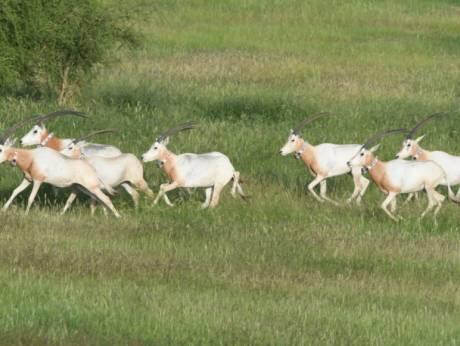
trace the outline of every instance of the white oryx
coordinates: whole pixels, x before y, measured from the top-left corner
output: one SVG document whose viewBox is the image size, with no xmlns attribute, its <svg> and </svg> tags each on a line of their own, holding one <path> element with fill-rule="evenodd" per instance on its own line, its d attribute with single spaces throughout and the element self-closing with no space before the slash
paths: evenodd
<svg viewBox="0 0 460 346">
<path fill-rule="evenodd" d="M 28 200 L 26 215 L 29 211 L 31 206 L 42 183 L 47 183 L 60 188 L 77 186 L 92 197 L 100 201 L 112 211 L 116 217 L 120 216 L 112 204 L 110 199 L 102 192 L 102 188 L 111 193 L 114 191 L 109 187 L 104 185 L 97 175 L 94 169 L 90 164 L 83 160 L 75 160 L 66 157 L 56 151 L 46 147 L 40 147 L 33 149 L 22 149 L 13 147 L 13 142 L 8 139 L 9 135 L 4 134 L 0 140 L 0 163 L 7 161 L 20 168 L 24 174 L 24 178 L 22 182 L 13 192 L 11 196 L 2 209 L 7 210 L 17 195 L 27 188 L 33 182 L 33 188 Z M 6 133 L 11 132 L 7 129 Z"/>
<path fill-rule="evenodd" d="M 140 190 L 153 199 L 154 195 L 144 179 L 144 174 L 143 165 L 135 155 L 127 153 L 119 155 L 114 157 L 86 156 L 82 153 L 82 141 L 95 135 L 105 133 L 114 132 L 117 130 L 111 129 L 95 131 L 87 135 L 71 141 L 61 152 L 64 155 L 71 158 L 84 160 L 90 164 L 95 170 L 98 177 L 102 180 L 104 184 L 112 188 L 123 187 L 132 198 L 135 206 L 137 209 L 139 198 L 139 194 L 136 190 Z M 73 193 L 69 198 L 68 203 L 65 208 L 64 212 L 70 207 L 77 195 Z M 91 207 L 92 213 L 94 213 L 95 205 L 93 200 Z"/>
<path fill-rule="evenodd" d="M 396 154 L 396 158 L 404 159 L 410 157 L 419 161 L 435 161 L 445 172 L 447 177 L 446 181 L 442 182 L 442 185 L 446 185 L 455 186 L 460 184 L 460 156 L 455 156 L 442 151 L 429 151 L 422 148 L 419 143 L 425 137 L 423 135 L 414 140 L 413 137 L 417 130 L 429 121 L 440 115 L 444 115 L 444 113 L 436 113 L 418 122 L 413 129 L 409 131 L 404 141 L 403 142 L 401 150 Z M 455 196 L 460 197 L 460 188 Z"/>
<path fill-rule="evenodd" d="M 166 148 L 169 141 L 169 137 L 181 131 L 191 129 L 195 127 L 194 123 L 188 122 L 163 132 L 155 141 L 149 150 L 141 156 L 144 162 L 159 161 L 162 165 L 163 169 L 170 180 L 170 184 L 162 184 L 154 203 L 157 204 L 159 200 L 166 192 L 171 191 L 177 188 L 205 188 L 206 199 L 202 206 L 203 208 L 212 207 L 217 207 L 221 191 L 229 181 L 233 179 L 233 186 L 231 192 L 235 198 L 237 192 L 241 197 L 245 197 L 244 193 L 239 183 L 239 177 L 240 173 L 235 170 L 228 157 L 222 153 L 216 152 L 201 154 L 186 153 L 177 155 Z M 171 206 L 173 205 L 167 202 Z"/>
<path fill-rule="evenodd" d="M 35 123 L 32 129 L 24 136 L 20 140 L 20 144 L 23 146 L 28 146 L 37 145 L 50 148 L 59 151 L 63 150 L 66 146 L 72 142 L 72 139 L 62 139 L 49 132 L 45 125 L 47 121 L 60 116 L 71 115 L 86 118 L 88 117 L 83 113 L 71 110 L 61 110 L 42 116 L 33 117 L 28 120 Z M 105 144 L 85 143 L 81 143 L 81 149 L 85 156 L 98 156 L 111 157 L 120 155 L 122 152 L 114 146 Z"/>
<path fill-rule="evenodd" d="M 374 154 L 380 145 L 376 145 L 369 149 L 369 146 L 378 140 L 389 135 L 399 133 L 407 133 L 407 129 L 396 129 L 377 134 L 366 141 L 348 163 L 349 167 L 361 168 L 366 169 L 369 173 L 371 178 L 380 190 L 388 196 L 381 205 L 381 207 L 389 217 L 395 221 L 399 220 L 393 214 L 396 209 L 396 195 L 403 193 L 413 193 L 419 191 L 425 190 L 428 198 L 428 205 L 424 212 L 421 214 L 421 218 L 436 206 L 434 217 L 439 212 L 445 197 L 436 191 L 436 187 L 444 182 L 446 178 L 446 174 L 440 166 L 432 161 L 409 161 L 397 159 L 385 162 L 380 161 Z M 457 201 L 449 185 L 448 184 L 449 195 L 453 200 Z M 390 204 L 391 212 L 386 208 Z"/>
<path fill-rule="evenodd" d="M 296 157 L 302 160 L 315 179 L 307 186 L 309 190 L 316 199 L 321 202 L 328 201 L 336 204 L 338 203 L 326 196 L 327 188 L 327 184 L 326 179 L 348 173 L 352 174 L 354 182 L 354 191 L 347 201 L 348 203 L 354 200 L 359 204 L 369 184 L 369 180 L 363 177 L 360 169 L 352 169 L 347 165 L 347 161 L 360 149 L 361 145 L 357 144 L 347 144 L 343 145 L 327 143 L 317 145 L 313 145 L 306 141 L 300 134 L 301 128 L 319 118 L 325 116 L 329 115 L 329 113 L 318 113 L 304 120 L 291 130 L 286 143 L 279 152 L 283 157 L 296 151 Z M 313 189 L 320 183 L 320 197 Z"/>
</svg>

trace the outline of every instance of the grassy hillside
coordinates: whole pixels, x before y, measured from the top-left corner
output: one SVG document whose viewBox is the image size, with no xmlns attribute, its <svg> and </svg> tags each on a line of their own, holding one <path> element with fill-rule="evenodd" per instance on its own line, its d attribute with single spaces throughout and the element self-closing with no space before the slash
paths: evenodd
<svg viewBox="0 0 460 346">
<path fill-rule="evenodd" d="M 0 335 L 4 344 L 364 344 L 460 344 L 460 251 L 459 206 L 445 202 L 436 227 L 431 219 L 417 220 L 426 205 L 425 196 L 399 209 L 404 220 L 396 225 L 378 208 L 384 196 L 372 185 L 360 207 L 319 204 L 305 191 L 311 177 L 300 162 L 277 154 L 292 126 L 305 116 L 320 110 L 333 112 L 336 116 L 319 120 L 302 132 L 309 142 L 362 143 L 372 132 L 393 127 L 409 126 L 422 116 L 441 110 L 450 115 L 425 127 L 424 147 L 460 153 L 458 118 L 460 75 L 460 8 L 455 1 L 226 1 L 156 1 L 132 0 L 126 4 L 112 3 L 136 14 L 132 24 L 143 34 L 144 46 L 136 52 L 119 51 L 111 68 L 101 69 L 96 81 L 86 87 L 74 106 L 91 114 L 91 121 L 67 119 L 48 124 L 57 135 L 74 136 L 96 128 L 118 127 L 121 134 L 102 136 L 98 139 L 139 155 L 146 151 L 160 130 L 188 119 L 198 120 L 201 128 L 172 138 L 170 148 L 177 152 L 221 151 L 227 153 L 245 180 L 244 188 L 252 197 L 249 204 L 233 199 L 226 190 L 220 205 L 216 210 L 199 210 L 203 191 L 169 193 L 177 207 L 170 209 L 162 203 L 154 208 L 146 197 L 136 211 L 123 191 L 113 201 L 124 218 L 91 217 L 84 197 L 65 217 L 58 216 L 67 195 L 43 188 L 29 217 L 23 214 L 28 192 L 19 197 L 11 212 L 1 215 L 0 248 Z M 35 113 L 57 109 L 51 101 L 4 99 L 0 100 L 1 126 Z M 0 198 L 3 203 L 22 178 L 17 170 L 4 163 L 0 168 Z M 329 180 L 329 196 L 344 202 L 353 189 L 350 176 Z M 390 160 L 400 148 L 401 137 L 386 139 L 378 157 Z M 147 164 L 146 178 L 154 190 L 166 179 L 156 165 Z"/>
</svg>

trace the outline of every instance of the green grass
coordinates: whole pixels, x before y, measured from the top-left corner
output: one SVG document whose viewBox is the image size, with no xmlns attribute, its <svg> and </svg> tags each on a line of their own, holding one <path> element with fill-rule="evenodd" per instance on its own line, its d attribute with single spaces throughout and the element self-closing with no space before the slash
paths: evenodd
<svg viewBox="0 0 460 346">
<path fill-rule="evenodd" d="M 122 191 L 113 201 L 124 218 L 90 217 L 87 202 L 83 197 L 65 218 L 58 215 L 68 194 L 62 192 L 56 197 L 51 189 L 43 188 L 29 217 L 23 215 L 28 193 L 20 196 L 9 213 L 1 215 L 0 246 L 0 344 L 265 344 L 460 345 L 460 217 L 458 204 L 444 203 L 436 226 L 431 219 L 417 220 L 426 203 L 425 197 L 398 209 L 404 220 L 396 225 L 378 208 L 384 196 L 372 185 L 361 206 L 336 207 L 317 203 L 304 189 L 311 178 L 299 161 L 277 155 L 292 125 L 310 113 L 325 109 L 337 115 L 312 124 L 302 132 L 309 142 L 360 143 L 377 130 L 411 125 L 422 116 L 437 111 L 448 111 L 450 115 L 425 127 L 424 147 L 460 153 L 458 122 L 460 74 L 460 8 L 455 1 L 238 1 L 156 1 L 132 0 L 122 6 L 136 14 L 133 24 L 143 34 L 145 45 L 136 52 L 118 51 L 113 67 L 100 70 L 97 80 L 86 86 L 73 106 L 92 115 L 91 121 L 67 119 L 48 124 L 57 135 L 73 136 L 104 127 L 119 127 L 120 135 L 104 135 L 98 139 L 139 155 L 146 151 L 160 130 L 188 119 L 198 120 L 201 128 L 172 138 L 170 148 L 177 152 L 221 151 L 227 153 L 245 181 L 244 188 L 252 197 L 249 204 L 231 198 L 227 189 L 217 210 L 199 210 L 203 191 L 170 193 L 176 207 L 154 206 L 145 198 L 137 211 Z M 3 98 L 0 102 L 1 127 L 34 113 L 51 111 L 58 107 L 51 101 Z M 22 178 L 16 168 L 0 165 L 0 199 L 4 202 Z M 329 195 L 343 202 L 353 190 L 350 176 L 330 179 Z M 378 156 L 390 160 L 400 148 L 401 138 L 386 138 Z M 155 191 L 166 178 L 154 164 L 147 164 L 145 177 Z"/>
</svg>

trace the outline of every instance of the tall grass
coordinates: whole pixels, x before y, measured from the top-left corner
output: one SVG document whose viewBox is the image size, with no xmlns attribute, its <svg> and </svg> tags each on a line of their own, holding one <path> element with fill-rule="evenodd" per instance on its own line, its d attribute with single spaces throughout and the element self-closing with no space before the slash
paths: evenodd
<svg viewBox="0 0 460 346">
<path fill-rule="evenodd" d="M 74 106 L 91 114 L 91 121 L 67 119 L 48 124 L 57 135 L 75 136 L 96 128 L 119 127 L 119 136 L 102 135 L 97 141 L 112 143 L 138 155 L 147 150 L 160 130 L 187 119 L 199 120 L 200 128 L 172 138 L 170 148 L 176 152 L 223 151 L 241 172 L 252 201 L 233 200 L 226 190 L 219 209 L 199 211 L 203 191 L 170 193 L 177 207 L 171 209 L 162 204 L 153 208 L 148 198 L 134 211 L 130 198 L 121 192 L 113 201 L 124 217 L 119 221 L 99 215 L 91 219 L 86 201 L 83 197 L 65 218 L 57 215 L 67 194 L 43 189 L 30 216 L 22 215 L 27 195 L 19 197 L 12 211 L 2 215 L 0 237 L 0 331 L 3 343 L 102 344 L 446 344 L 459 344 L 460 218 L 457 204 L 445 203 L 436 226 L 430 218 L 417 219 L 426 204 L 425 196 L 399 209 L 404 221 L 393 224 L 378 207 L 384 196 L 371 186 L 361 207 L 318 204 L 305 190 L 311 177 L 299 161 L 277 155 L 291 127 L 304 116 L 323 109 L 335 116 L 316 121 L 302 132 L 309 142 L 360 143 L 373 132 L 392 127 L 410 126 L 421 117 L 434 111 L 447 111 L 450 115 L 425 127 L 424 147 L 460 153 L 457 128 L 459 71 L 459 8 L 454 1 L 331 1 L 154 1 L 133 0 L 125 4 L 113 4 L 137 13 L 136 27 L 143 32 L 146 42 L 142 50 L 131 53 L 120 51 L 121 65 L 102 71 Z M 44 101 L 6 99 L 0 100 L 1 127 L 31 114 L 54 110 L 55 104 Z M 5 200 L 22 177 L 13 167 L 1 165 L 0 199 Z M 329 195 L 343 202 L 353 190 L 350 176 L 330 179 Z M 399 149 L 401 138 L 386 138 L 378 157 L 390 160 Z M 145 166 L 147 180 L 155 190 L 166 178 L 154 164 Z"/>
</svg>

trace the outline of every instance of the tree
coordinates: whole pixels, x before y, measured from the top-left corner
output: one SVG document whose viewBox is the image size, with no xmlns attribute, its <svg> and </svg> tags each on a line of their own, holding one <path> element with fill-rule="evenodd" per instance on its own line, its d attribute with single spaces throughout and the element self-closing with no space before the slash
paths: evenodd
<svg viewBox="0 0 460 346">
<path fill-rule="evenodd" d="M 0 78 L 3 93 L 11 93 L 24 92 L 35 95 L 56 95 L 60 104 L 65 103 L 84 83 L 92 77 L 95 65 L 107 62 L 111 52 L 122 45 L 134 46 L 138 43 L 134 31 L 130 28 L 128 19 L 115 9 L 104 6 L 97 0 L 1 0 L 0 7 Z"/>
</svg>

